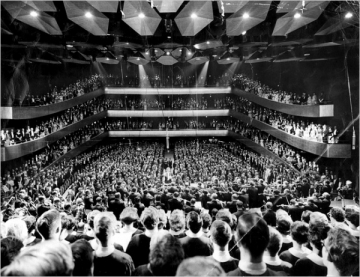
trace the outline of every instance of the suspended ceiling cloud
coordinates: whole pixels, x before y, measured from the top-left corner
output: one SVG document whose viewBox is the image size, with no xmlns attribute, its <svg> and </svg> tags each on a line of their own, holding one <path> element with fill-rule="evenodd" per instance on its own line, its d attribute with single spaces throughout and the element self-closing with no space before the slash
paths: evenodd
<svg viewBox="0 0 360 277">
<path fill-rule="evenodd" d="M 226 34 L 229 36 L 237 36 L 259 24 L 265 20 L 267 16 L 270 7 L 271 1 L 250 1 L 235 13 L 226 19 Z"/>
<path fill-rule="evenodd" d="M 188 3 L 180 12 L 175 18 L 175 22 L 180 32 L 184 36 L 194 36 L 214 20 L 213 14 L 212 1 L 194 1 Z"/>
<path fill-rule="evenodd" d="M 173 13 L 177 12 L 177 11 L 184 1 L 182 0 L 153 0 L 153 6 L 161 13 Z"/>
<path fill-rule="evenodd" d="M 123 13 L 126 15 L 123 17 L 123 21 L 127 24 L 141 36 L 150 36 L 154 34 L 160 23 L 162 19 L 161 18 L 154 9 L 152 9 L 149 3 L 145 1 L 124 1 Z"/>
<path fill-rule="evenodd" d="M 118 8 L 119 2 L 120 1 L 87 1 L 88 3 L 96 9 L 101 12 L 116 13 Z"/>
<path fill-rule="evenodd" d="M 13 18 L 31 26 L 39 30 L 51 35 L 62 35 L 62 33 L 55 19 L 55 18 L 44 12 L 39 10 L 35 11 L 32 6 L 28 5 L 21 1 L 2 1 L 1 4 L 3 5 L 4 9 L 8 11 Z M 32 16 L 31 13 L 36 12 L 38 16 Z"/>
<path fill-rule="evenodd" d="M 304 9 L 296 9 L 280 18 L 276 21 L 276 24 L 272 34 L 274 36 L 285 36 L 290 33 L 318 19 L 321 14 L 330 2 L 327 1 L 309 1 L 305 3 Z M 296 15 L 300 16 L 296 18 Z"/>
<path fill-rule="evenodd" d="M 108 34 L 108 30 L 109 20 L 105 15 L 100 12 L 87 2 L 83 1 L 63 1 L 68 18 L 68 19 L 72 21 L 78 25 L 92 34 L 98 36 L 103 36 Z M 88 13 L 89 17 L 85 15 Z"/>
</svg>

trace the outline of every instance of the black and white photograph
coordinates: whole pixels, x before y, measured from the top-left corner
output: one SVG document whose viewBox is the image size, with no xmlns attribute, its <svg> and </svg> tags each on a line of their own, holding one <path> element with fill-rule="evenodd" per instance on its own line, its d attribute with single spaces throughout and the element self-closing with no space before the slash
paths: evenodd
<svg viewBox="0 0 360 277">
<path fill-rule="evenodd" d="M 1 1 L 1 197 L 0 206 L 1 276 L 359 276 L 360 205 L 359 199 L 359 0 L 331 1 L 182 0 L 62 1 Z"/>
</svg>

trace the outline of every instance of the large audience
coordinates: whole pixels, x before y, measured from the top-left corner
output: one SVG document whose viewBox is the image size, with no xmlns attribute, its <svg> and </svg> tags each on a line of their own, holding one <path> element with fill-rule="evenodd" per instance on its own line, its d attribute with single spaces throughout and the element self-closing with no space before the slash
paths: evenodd
<svg viewBox="0 0 360 277">
<path fill-rule="evenodd" d="M 231 80 L 231 85 L 239 88 L 247 92 L 252 93 L 260 97 L 274 101 L 287 104 L 302 105 L 318 105 L 329 104 L 329 101 L 322 92 L 318 95 L 314 93 L 308 93 L 304 92 L 300 95 L 295 93 L 271 88 L 267 85 L 261 83 L 260 81 L 251 79 L 244 74 L 235 74 Z"/>
<path fill-rule="evenodd" d="M 82 128 L 32 154 L 2 165 L 1 195 L 1 275 L 6 276 L 206 276 L 359 276 L 359 204 L 339 207 L 332 203 L 333 198 L 354 194 L 352 182 L 334 174 L 328 168 L 324 169 L 296 149 L 262 131 L 231 117 L 209 117 L 198 118 L 105 118 Z M 1 130 L 2 145 L 9 146 L 42 138 L 92 115 L 108 109 L 139 110 L 184 110 L 229 109 L 239 112 L 293 135 L 318 142 L 337 143 L 339 138 L 337 129 L 260 107 L 243 98 L 231 95 L 160 96 L 124 96 L 113 98 L 100 97 L 51 116 L 20 125 Z M 232 78 L 227 73 L 205 79 L 196 75 L 146 76 L 102 76 L 97 74 L 60 89 L 55 87 L 45 96 L 30 96 L 23 104 L 38 106 L 62 102 L 105 86 L 154 87 L 234 86 L 264 98 L 288 104 L 307 105 L 326 104 L 323 95 L 301 95 L 272 89 L 239 73 Z M 65 154 L 105 131 L 116 130 L 151 130 L 207 129 L 232 131 L 252 140 L 275 154 L 287 163 L 257 153 L 234 141 L 211 139 L 171 139 L 170 148 L 157 140 L 135 140 L 105 141 L 70 159 Z"/>
<path fill-rule="evenodd" d="M 49 83 L 49 92 L 45 94 L 28 94 L 22 103 L 23 106 L 40 106 L 63 102 L 71 99 L 85 94 L 93 91 L 103 86 L 103 77 L 99 74 L 95 74 L 89 77 L 77 80 L 75 83 L 59 88 L 55 85 L 53 86 Z"/>
<path fill-rule="evenodd" d="M 300 175 L 284 166 L 276 165 L 274 160 L 255 153 L 234 142 L 211 140 L 178 140 L 169 153 L 163 143 L 150 141 L 114 142 L 104 143 L 68 161 L 55 164 L 40 172 L 24 186 L 24 179 L 16 182 L 21 185 L 15 196 L 2 204 L 1 229 L 1 275 L 125 276 L 133 275 L 144 276 L 213 276 L 273 276 L 357 276 L 359 266 L 359 207 L 354 205 L 342 207 L 332 207 L 330 194 L 337 189 L 328 175 L 305 172 Z"/>
</svg>

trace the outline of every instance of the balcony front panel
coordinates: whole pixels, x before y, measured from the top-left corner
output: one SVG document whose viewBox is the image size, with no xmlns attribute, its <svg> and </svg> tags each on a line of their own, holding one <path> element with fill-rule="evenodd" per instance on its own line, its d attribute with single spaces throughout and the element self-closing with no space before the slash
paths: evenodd
<svg viewBox="0 0 360 277">
<path fill-rule="evenodd" d="M 188 130 L 166 131 L 160 131 L 152 130 L 150 131 L 109 131 L 109 137 L 113 138 L 114 137 L 118 137 L 122 138 L 127 137 L 163 137 L 165 138 L 166 136 L 171 137 L 223 137 L 228 136 L 228 131 L 226 130 Z"/>
<path fill-rule="evenodd" d="M 15 159 L 21 157 L 39 150 L 47 146 L 47 144 L 51 144 L 56 141 L 79 129 L 105 117 L 106 115 L 106 111 L 104 111 L 86 118 L 80 121 L 70 125 L 62 129 L 47 136 L 31 141 L 6 147 L 1 147 L 1 161 L 7 161 Z"/>
<path fill-rule="evenodd" d="M 104 89 L 100 88 L 92 92 L 61 102 L 48 105 L 40 106 L 13 107 L 1 107 L 1 119 L 29 119 L 42 117 L 57 113 L 83 103 L 94 98 L 104 94 Z"/>
<path fill-rule="evenodd" d="M 232 91 L 233 94 L 247 99 L 250 101 L 267 108 L 274 110 L 291 115 L 303 117 L 310 117 L 314 118 L 325 117 L 334 117 L 334 105 L 299 105 L 287 104 L 267 99 L 258 96 L 252 93 L 248 92 L 235 88 Z"/>
<path fill-rule="evenodd" d="M 289 134 L 285 132 L 271 126 L 265 123 L 249 117 L 243 114 L 236 112 L 231 111 L 230 114 L 236 118 L 257 128 L 287 143 L 292 146 L 304 151 L 323 157 L 328 158 L 351 158 L 351 144 L 328 144 L 309 140 Z"/>
<path fill-rule="evenodd" d="M 106 87 L 105 90 L 105 94 L 118 95 L 186 95 L 209 94 L 231 94 L 231 88 L 229 87 L 203 88 L 205 87 L 199 88 L 126 88 Z"/>
<path fill-rule="evenodd" d="M 230 110 L 227 109 L 223 110 L 160 110 L 162 111 L 156 110 L 109 110 L 107 113 L 107 117 L 145 117 L 201 117 L 210 116 L 214 117 L 219 116 L 229 116 Z"/>
</svg>

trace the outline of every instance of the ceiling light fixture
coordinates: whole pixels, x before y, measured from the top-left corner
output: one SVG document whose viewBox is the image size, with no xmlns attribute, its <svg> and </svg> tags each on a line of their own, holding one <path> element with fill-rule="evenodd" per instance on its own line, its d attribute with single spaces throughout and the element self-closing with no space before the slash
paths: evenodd
<svg viewBox="0 0 360 277">
<path fill-rule="evenodd" d="M 37 17 L 38 15 L 39 14 L 35 11 L 31 11 L 30 14 L 32 17 Z"/>
<path fill-rule="evenodd" d="M 244 13 L 243 16 L 244 20 L 245 19 L 250 17 L 248 13 Z"/>
<path fill-rule="evenodd" d="M 208 42 L 207 40 L 206 44 L 210 44 L 209 40 Z"/>
<path fill-rule="evenodd" d="M 138 18 L 145 18 L 145 17 L 144 13 L 140 13 L 138 16 L 140 17 Z"/>
<path fill-rule="evenodd" d="M 230 60 L 230 58 L 227 58 L 227 60 Z"/>
<path fill-rule="evenodd" d="M 167 36 L 168 39 L 171 39 L 171 36 Z"/>
<path fill-rule="evenodd" d="M 348 12 L 347 14 L 346 12 L 345 18 L 347 18 L 347 19 L 352 17 L 354 15 L 350 12 Z"/>
<path fill-rule="evenodd" d="M 170 55 L 170 52 L 167 52 L 167 55 Z"/>
<path fill-rule="evenodd" d="M 141 58 L 137 58 L 138 62 L 140 59 Z"/>
<path fill-rule="evenodd" d="M 196 13 L 192 13 L 191 16 L 192 20 L 193 19 L 197 18 L 197 14 Z"/>
<path fill-rule="evenodd" d="M 297 19 L 301 17 L 301 14 L 299 13 L 295 13 L 294 15 L 294 19 L 295 18 Z"/>
<path fill-rule="evenodd" d="M 89 12 L 86 12 L 85 15 L 86 18 L 92 18 L 93 15 Z"/>
<path fill-rule="evenodd" d="M 246 33 L 246 31 L 244 31 L 243 30 L 242 35 L 245 35 Z"/>
<path fill-rule="evenodd" d="M 188 55 L 191 55 L 191 51 L 188 51 Z"/>
</svg>

